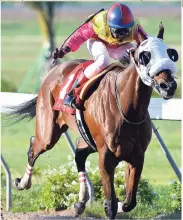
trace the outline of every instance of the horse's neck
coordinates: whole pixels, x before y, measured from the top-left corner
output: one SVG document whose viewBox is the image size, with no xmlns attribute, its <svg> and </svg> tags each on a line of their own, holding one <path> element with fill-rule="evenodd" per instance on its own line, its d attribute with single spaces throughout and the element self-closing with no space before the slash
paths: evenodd
<svg viewBox="0 0 183 220">
<path fill-rule="evenodd" d="M 144 118 L 146 115 L 151 96 L 152 92 L 152 88 L 145 85 L 140 78 L 138 74 L 134 65 L 130 63 L 130 66 L 124 71 L 124 75 L 119 78 L 118 82 L 121 105 L 125 114 L 129 116 L 127 117 L 137 118 L 140 120 Z M 125 83 L 122 82 L 125 81 Z"/>
<path fill-rule="evenodd" d="M 138 77 L 135 96 L 134 99 L 134 107 L 137 112 L 138 112 L 140 117 L 143 118 L 147 112 L 148 107 L 150 102 L 150 100 L 152 93 L 152 88 L 148 86 L 143 83 L 139 76 Z"/>
</svg>

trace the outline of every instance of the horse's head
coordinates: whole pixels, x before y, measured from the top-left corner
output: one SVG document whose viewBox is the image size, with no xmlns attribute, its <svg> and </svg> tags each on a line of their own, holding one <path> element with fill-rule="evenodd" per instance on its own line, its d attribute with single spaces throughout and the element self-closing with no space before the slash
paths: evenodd
<svg viewBox="0 0 183 220">
<path fill-rule="evenodd" d="M 137 71 L 143 82 L 148 86 L 152 86 L 157 93 L 161 95 L 164 99 L 168 99 L 172 98 L 176 90 L 177 86 L 175 79 L 175 73 L 177 72 L 176 63 L 178 59 L 178 54 L 176 50 L 170 48 L 163 42 L 163 38 L 164 28 L 162 24 L 160 24 L 160 29 L 157 37 L 148 37 L 148 38 L 141 33 L 140 39 L 140 43 L 136 51 L 131 52 L 132 61 L 134 61 Z"/>
</svg>

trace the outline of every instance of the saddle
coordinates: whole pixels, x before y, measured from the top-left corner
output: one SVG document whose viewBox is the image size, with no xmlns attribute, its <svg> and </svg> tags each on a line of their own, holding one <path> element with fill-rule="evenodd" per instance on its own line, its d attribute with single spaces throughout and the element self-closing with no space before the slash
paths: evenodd
<svg viewBox="0 0 183 220">
<path fill-rule="evenodd" d="M 76 109 L 74 109 L 71 107 L 64 105 L 63 102 L 66 95 L 70 90 L 72 87 L 80 72 L 80 71 L 84 71 L 89 65 L 93 63 L 93 62 L 94 61 L 90 60 L 88 61 L 87 61 L 78 65 L 67 77 L 64 82 L 64 83 L 59 90 L 57 95 L 56 98 L 56 102 L 55 102 L 53 107 L 51 108 L 54 110 L 66 112 L 71 114 L 74 115 L 76 114 Z M 104 70 L 103 71 L 92 78 L 85 83 L 82 88 L 78 93 L 77 88 L 75 94 L 77 100 L 79 100 L 80 104 L 83 105 L 84 105 L 84 101 L 86 100 L 87 95 L 91 94 L 91 91 L 94 91 L 94 87 L 100 82 L 107 72 L 117 66 L 124 67 L 121 63 L 119 63 L 117 62 L 110 65 Z"/>
</svg>

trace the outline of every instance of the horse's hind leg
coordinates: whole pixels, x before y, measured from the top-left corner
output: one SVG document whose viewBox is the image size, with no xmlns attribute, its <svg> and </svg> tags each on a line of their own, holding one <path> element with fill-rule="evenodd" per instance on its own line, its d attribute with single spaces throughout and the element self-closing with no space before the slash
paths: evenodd
<svg viewBox="0 0 183 220">
<path fill-rule="evenodd" d="M 14 182 L 13 183 L 14 187 L 19 190 L 29 189 L 31 186 L 31 180 L 33 168 L 33 164 L 29 162 L 29 155 L 32 151 L 32 146 L 35 138 L 33 135 L 30 139 L 30 145 L 28 153 L 28 162 L 26 171 L 23 177 L 21 178 L 16 178 Z"/>
<path fill-rule="evenodd" d="M 95 152 L 92 148 L 87 145 L 82 138 L 79 138 L 76 143 L 76 147 L 77 147 L 75 154 L 75 160 L 77 167 L 79 179 L 80 187 L 79 196 L 79 200 L 78 202 L 74 204 L 74 207 L 76 212 L 75 217 L 77 217 L 83 213 L 85 209 L 85 205 L 88 200 L 89 200 L 89 196 L 88 187 L 86 182 L 86 178 L 85 163 L 87 158 L 90 154 Z"/>
<path fill-rule="evenodd" d="M 31 138 L 30 143 L 30 147 L 28 153 L 28 163 L 26 171 L 24 175 L 21 179 L 19 178 L 15 179 L 14 184 L 15 188 L 19 190 L 29 189 L 31 186 L 31 180 L 33 168 L 36 160 L 39 156 L 41 154 L 48 150 L 52 149 L 55 145 L 59 139 L 62 133 L 63 133 L 68 129 L 67 125 L 64 124 L 60 126 L 57 122 L 58 112 L 52 110 L 52 98 L 50 94 L 49 95 L 48 93 L 49 97 L 45 97 L 44 96 L 44 101 L 42 96 L 39 99 L 37 104 L 36 121 L 36 136 Z"/>
</svg>

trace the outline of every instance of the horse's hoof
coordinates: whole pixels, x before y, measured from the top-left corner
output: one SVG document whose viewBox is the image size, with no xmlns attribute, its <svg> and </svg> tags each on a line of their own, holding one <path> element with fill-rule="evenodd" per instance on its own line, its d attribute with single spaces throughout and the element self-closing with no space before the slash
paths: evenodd
<svg viewBox="0 0 183 220">
<path fill-rule="evenodd" d="M 16 178 L 13 183 L 14 188 L 18 190 L 26 190 L 24 189 L 29 190 L 27 189 L 31 188 L 31 181 L 32 180 L 28 181 L 27 186 L 26 184 L 23 188 L 20 183 L 22 178 Z"/>
<path fill-rule="evenodd" d="M 85 205 L 85 204 L 81 202 L 78 202 L 74 204 L 74 208 L 76 213 L 75 216 L 76 217 L 80 216 L 84 211 L 86 206 Z"/>
<path fill-rule="evenodd" d="M 136 202 L 130 204 L 124 203 L 122 206 L 123 213 L 124 212 L 129 212 L 136 207 Z"/>
<path fill-rule="evenodd" d="M 104 203 L 104 207 L 105 213 L 108 219 L 115 219 L 115 218 L 117 211 L 117 200 L 112 203 L 112 201 L 110 200 L 105 200 Z"/>
<path fill-rule="evenodd" d="M 24 190 L 20 185 L 21 179 L 20 178 L 16 178 L 13 183 L 14 188 L 18 190 Z"/>
</svg>

